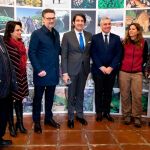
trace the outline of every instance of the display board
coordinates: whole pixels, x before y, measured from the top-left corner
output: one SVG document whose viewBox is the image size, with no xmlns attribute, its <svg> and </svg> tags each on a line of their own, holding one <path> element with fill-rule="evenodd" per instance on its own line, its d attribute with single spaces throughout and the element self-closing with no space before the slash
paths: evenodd
<svg viewBox="0 0 150 150">
<path fill-rule="evenodd" d="M 80 12 L 84 13 L 86 17 L 87 21 L 85 29 L 93 34 L 99 33 L 100 31 L 99 20 L 100 22 L 101 17 L 106 16 L 110 17 L 112 22 L 112 28 L 111 32 L 117 34 L 123 39 L 125 35 L 125 30 L 127 26 L 132 22 L 137 22 L 141 25 L 145 39 L 147 40 L 150 47 L 150 0 L 0 0 L 0 35 L 4 33 L 6 22 L 10 20 L 18 20 L 22 22 L 23 26 L 23 40 L 26 46 L 27 50 L 29 44 L 31 33 L 35 30 L 41 27 L 42 24 L 41 11 L 46 8 L 50 8 L 56 10 L 56 23 L 55 28 L 60 34 L 61 40 L 64 33 L 71 30 L 71 21 L 74 14 Z M 60 71 L 60 80 L 59 84 L 56 89 L 54 101 L 53 112 L 56 113 L 60 113 L 67 112 L 67 87 L 63 83 L 61 76 L 61 68 Z M 85 92 L 84 105 L 84 111 L 88 113 L 95 113 L 94 98 L 94 84 L 90 74 L 86 84 Z M 32 112 L 32 102 L 34 93 L 34 89 L 32 75 L 32 69 L 29 59 L 27 63 L 27 68 L 29 89 L 30 93 L 28 97 L 23 100 L 24 110 L 27 114 Z M 111 113 L 121 114 L 121 109 L 120 92 L 116 78 L 116 82 L 114 86 L 111 107 Z M 149 81 L 144 79 L 143 82 L 143 93 L 142 97 L 143 111 L 143 115 L 150 116 L 150 112 L 149 88 Z M 42 103 L 42 111 L 44 114 L 44 100 Z"/>
</svg>

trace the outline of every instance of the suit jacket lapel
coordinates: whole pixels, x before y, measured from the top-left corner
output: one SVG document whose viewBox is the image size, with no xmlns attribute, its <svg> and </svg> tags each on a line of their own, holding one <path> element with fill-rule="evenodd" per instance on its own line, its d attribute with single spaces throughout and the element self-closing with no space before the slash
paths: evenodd
<svg viewBox="0 0 150 150">
<path fill-rule="evenodd" d="M 99 38 L 101 41 L 98 42 L 103 44 L 101 45 L 105 47 L 104 45 L 105 45 L 102 33 L 101 31 Z"/>
<path fill-rule="evenodd" d="M 73 42 L 76 43 L 76 46 L 77 44 L 80 51 L 80 46 L 77 38 L 76 35 L 75 31 L 73 29 L 72 33 L 72 37 L 71 37 Z"/>
<path fill-rule="evenodd" d="M 83 31 L 84 33 L 85 41 L 85 45 L 84 49 L 86 50 L 86 47 L 89 41 L 87 40 L 89 40 L 88 36 L 85 31 Z"/>
</svg>

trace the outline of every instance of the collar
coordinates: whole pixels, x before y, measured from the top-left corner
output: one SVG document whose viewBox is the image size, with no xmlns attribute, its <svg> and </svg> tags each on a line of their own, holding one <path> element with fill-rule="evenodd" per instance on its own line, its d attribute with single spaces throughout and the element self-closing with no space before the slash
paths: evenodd
<svg viewBox="0 0 150 150">
<path fill-rule="evenodd" d="M 109 38 L 110 34 L 110 33 L 111 32 L 107 33 L 102 32 L 102 35 L 105 36 L 107 34 Z"/>
<path fill-rule="evenodd" d="M 79 33 L 82 33 L 82 36 L 84 34 L 83 30 L 81 31 L 80 32 L 75 29 L 74 30 L 77 35 L 79 35 Z"/>
<path fill-rule="evenodd" d="M 53 32 L 53 27 L 51 31 L 44 25 L 43 24 L 42 29 L 46 34 L 47 34 L 51 32 L 52 30 Z"/>
</svg>

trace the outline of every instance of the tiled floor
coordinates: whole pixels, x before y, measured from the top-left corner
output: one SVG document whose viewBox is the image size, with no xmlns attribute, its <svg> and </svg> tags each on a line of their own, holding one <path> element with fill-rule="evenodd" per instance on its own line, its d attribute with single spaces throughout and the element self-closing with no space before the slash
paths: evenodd
<svg viewBox="0 0 150 150">
<path fill-rule="evenodd" d="M 111 123 L 104 119 L 102 122 L 97 123 L 93 114 L 84 116 L 88 122 L 88 126 L 83 126 L 78 123 L 80 122 L 75 122 L 75 129 L 68 129 L 67 124 L 67 115 L 63 114 L 59 115 L 58 114 L 53 117 L 61 124 L 61 129 L 55 129 L 51 127 L 43 125 L 43 120 L 42 122 L 43 134 L 35 134 L 33 131 L 33 125 L 32 121 L 31 116 L 25 116 L 24 118 L 25 126 L 28 130 L 28 134 L 24 134 L 18 133 L 18 136 L 15 138 L 10 137 L 8 130 L 4 138 L 7 139 L 12 139 L 14 145 L 7 147 L 0 147 L 0 150 L 150 150 L 150 127 L 147 125 L 149 121 L 145 118 L 143 118 L 143 124 L 142 128 L 138 129 L 131 125 L 127 126 L 122 124 L 121 117 L 115 115 L 115 122 Z"/>
</svg>

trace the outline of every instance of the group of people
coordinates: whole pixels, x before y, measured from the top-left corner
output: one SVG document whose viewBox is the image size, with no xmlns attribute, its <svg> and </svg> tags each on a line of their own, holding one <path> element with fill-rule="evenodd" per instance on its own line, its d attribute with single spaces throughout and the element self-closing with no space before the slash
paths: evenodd
<svg viewBox="0 0 150 150">
<path fill-rule="evenodd" d="M 34 95 L 33 102 L 33 110 L 32 114 L 34 125 L 34 133 L 42 133 L 41 122 L 41 105 L 43 94 L 45 92 L 45 111 L 44 124 L 56 128 L 60 128 L 60 124 L 54 120 L 52 110 L 55 88 L 59 81 L 59 55 L 61 55 L 62 78 L 64 82 L 68 87 L 68 119 L 67 126 L 70 128 L 74 128 L 74 120 L 76 120 L 83 125 L 87 125 L 88 123 L 84 116 L 83 111 L 84 89 L 88 75 L 91 71 L 94 82 L 95 90 L 96 121 L 100 123 L 104 118 L 113 123 L 114 119 L 110 114 L 110 106 L 112 95 L 113 86 L 116 78 L 118 76 L 122 105 L 122 112 L 124 120 L 124 124 L 128 125 L 133 122 L 135 127 L 141 127 L 141 122 L 142 106 L 141 102 L 142 94 L 142 73 L 144 72 L 147 78 L 149 76 L 150 70 L 150 60 L 148 60 L 148 45 L 142 35 L 142 31 L 140 25 L 137 23 L 130 24 L 127 29 L 125 38 L 122 42 L 119 36 L 111 33 L 111 22 L 110 18 L 106 17 L 101 18 L 100 25 L 102 32 L 94 35 L 84 30 L 86 19 L 85 15 L 81 13 L 75 14 L 72 20 L 73 30 L 64 34 L 60 46 L 60 39 L 59 34 L 54 27 L 56 19 L 54 10 L 50 9 L 44 9 L 42 12 L 42 18 L 43 26 L 32 33 L 30 41 L 28 54 L 33 68 Z M 27 58 L 26 54 L 26 50 L 21 38 L 22 28 L 21 22 L 15 21 L 9 21 L 6 26 L 4 37 L 0 37 L 0 89 L 1 87 L 0 96 L 0 145 L 8 145 L 12 144 L 12 140 L 5 140 L 2 138 L 5 133 L 7 122 L 9 123 L 9 127 L 10 135 L 15 137 L 17 133 L 18 128 L 21 133 L 28 133 L 23 124 L 23 110 L 22 101 L 28 94 L 28 88 L 26 70 L 26 62 Z M 15 108 L 16 114 L 16 124 L 14 124 L 13 113 L 13 107 Z M 92 67 L 90 64 L 90 60 L 92 60 Z"/>
</svg>

